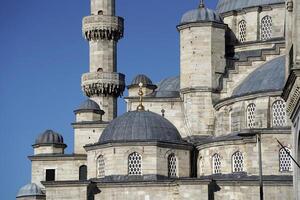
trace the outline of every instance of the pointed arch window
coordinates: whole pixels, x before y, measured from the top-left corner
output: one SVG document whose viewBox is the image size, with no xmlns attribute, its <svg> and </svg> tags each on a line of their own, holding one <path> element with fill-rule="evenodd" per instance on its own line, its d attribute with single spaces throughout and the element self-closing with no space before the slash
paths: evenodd
<svg viewBox="0 0 300 200">
<path fill-rule="evenodd" d="M 291 150 L 289 148 L 285 147 L 286 148 L 281 148 L 279 151 L 279 164 L 280 172 L 291 172 L 292 170 L 292 163 L 291 159 L 289 155 L 290 154 L 291 154 Z M 289 154 L 288 153 L 286 152 L 289 152 Z"/>
<path fill-rule="evenodd" d="M 281 127 L 286 126 L 287 120 L 286 106 L 285 102 L 281 100 L 278 100 L 274 102 L 272 106 L 272 121 L 273 127 Z"/>
<path fill-rule="evenodd" d="M 85 165 L 83 165 L 79 167 L 79 180 L 87 180 L 87 166 Z"/>
<path fill-rule="evenodd" d="M 239 151 L 235 152 L 232 156 L 232 171 L 235 172 L 243 172 L 244 170 L 244 158 L 242 152 Z"/>
<path fill-rule="evenodd" d="M 264 16 L 261 21 L 261 40 L 267 40 L 271 38 L 272 36 L 272 17 L 268 15 L 266 16 Z"/>
<path fill-rule="evenodd" d="M 216 155 L 215 153 L 212 157 L 212 160 L 213 174 L 217 174 L 221 173 L 221 159 L 220 155 L 216 153 Z"/>
<path fill-rule="evenodd" d="M 105 162 L 104 157 L 105 156 L 101 155 L 97 158 L 97 178 L 101 178 L 105 177 Z"/>
<path fill-rule="evenodd" d="M 128 174 L 131 175 L 142 175 L 142 156 L 136 152 L 131 153 L 128 157 Z"/>
<path fill-rule="evenodd" d="M 238 30 L 239 40 L 241 43 L 246 42 L 247 29 L 247 25 L 245 20 L 241 20 L 238 25 Z"/>
<path fill-rule="evenodd" d="M 168 176 L 172 178 L 177 177 L 177 160 L 175 155 L 174 154 L 170 154 L 168 157 Z"/>
<path fill-rule="evenodd" d="M 253 103 L 252 103 L 248 105 L 246 110 L 246 114 L 247 128 L 255 128 L 255 117 L 256 105 Z"/>
</svg>

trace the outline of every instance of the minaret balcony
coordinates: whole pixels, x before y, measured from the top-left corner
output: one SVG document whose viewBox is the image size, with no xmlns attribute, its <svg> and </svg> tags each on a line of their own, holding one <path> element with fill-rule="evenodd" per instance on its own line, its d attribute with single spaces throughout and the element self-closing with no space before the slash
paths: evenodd
<svg viewBox="0 0 300 200">
<path fill-rule="evenodd" d="M 82 75 L 82 88 L 86 96 L 90 97 L 97 96 L 106 96 L 108 95 L 116 97 L 122 96 L 125 89 L 125 75 L 120 73 L 97 72 L 92 72 L 94 73 L 86 73 Z"/>
<path fill-rule="evenodd" d="M 120 17 L 115 16 L 97 15 L 92 15 L 90 16 L 84 17 L 82 23 L 82 31 L 84 38 L 88 40 L 88 41 L 107 40 L 113 40 L 117 41 L 121 38 L 123 37 L 124 29 L 124 19 Z"/>
</svg>

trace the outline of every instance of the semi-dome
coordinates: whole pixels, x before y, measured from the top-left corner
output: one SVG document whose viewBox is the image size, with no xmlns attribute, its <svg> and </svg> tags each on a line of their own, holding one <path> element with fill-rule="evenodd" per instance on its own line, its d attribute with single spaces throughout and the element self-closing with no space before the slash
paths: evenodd
<svg viewBox="0 0 300 200">
<path fill-rule="evenodd" d="M 38 136 L 35 142 L 35 144 L 60 144 L 64 145 L 64 143 L 63 136 L 57 133 L 52 130 L 46 130 L 46 131 Z"/>
<path fill-rule="evenodd" d="M 32 183 L 28 184 L 24 186 L 19 190 L 17 194 L 17 198 L 23 197 L 36 196 L 45 196 L 45 195 L 42 191 L 40 187 L 36 184 L 35 183 Z"/>
<path fill-rule="evenodd" d="M 142 83 L 146 86 L 147 85 L 153 85 L 153 84 L 150 78 L 143 74 L 138 74 L 140 75 L 135 76 L 131 83 L 131 85 L 139 85 L 137 84 Z"/>
<path fill-rule="evenodd" d="M 263 92 L 279 91 L 283 89 L 285 82 L 285 56 L 281 56 L 276 58 L 269 61 L 261 66 L 250 74 L 246 78 L 233 92 L 232 96 L 241 96 L 246 95 Z"/>
<path fill-rule="evenodd" d="M 272 4 L 285 3 L 285 0 L 219 0 L 218 4 L 216 9 L 218 13 L 223 13 L 236 10 L 240 10 L 246 8 L 258 6 L 268 5 Z"/>
<path fill-rule="evenodd" d="M 174 125 L 162 116 L 152 112 L 148 111 L 132 111 L 126 113 L 115 119 L 106 127 L 99 139 L 99 143 L 114 142 L 122 142 L 143 141 L 168 142 L 179 143 L 183 141 L 178 131 Z"/>
<path fill-rule="evenodd" d="M 101 110 L 102 111 L 99 105 L 94 101 L 90 99 L 85 100 L 74 112 L 76 113 L 83 112 L 95 112 L 100 114 Z"/>
<path fill-rule="evenodd" d="M 181 24 L 197 22 L 212 22 L 223 23 L 223 21 L 220 15 L 213 10 L 209 9 L 204 6 L 204 4 L 201 4 L 198 9 L 191 10 L 185 13 L 182 18 L 181 20 Z"/>
</svg>

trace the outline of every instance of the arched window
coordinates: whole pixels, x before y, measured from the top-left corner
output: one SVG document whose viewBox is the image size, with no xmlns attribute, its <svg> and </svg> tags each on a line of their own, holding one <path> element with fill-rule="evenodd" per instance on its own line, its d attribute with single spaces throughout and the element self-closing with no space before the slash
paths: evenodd
<svg viewBox="0 0 300 200">
<path fill-rule="evenodd" d="M 85 165 L 83 165 L 79 167 L 79 180 L 87 180 L 87 166 Z"/>
<path fill-rule="evenodd" d="M 102 178 L 105 177 L 105 162 L 104 157 L 105 156 L 101 155 L 97 158 L 97 176 L 98 178 Z"/>
<path fill-rule="evenodd" d="M 238 31 L 239 37 L 239 41 L 243 43 L 244 42 L 246 41 L 247 29 L 246 22 L 245 20 L 241 20 L 238 25 Z"/>
<path fill-rule="evenodd" d="M 244 171 L 243 167 L 244 169 L 244 161 L 243 154 L 239 151 L 235 152 L 232 156 L 232 171 L 235 172 L 242 172 Z"/>
<path fill-rule="evenodd" d="M 291 158 L 289 155 L 291 152 L 291 150 L 289 148 L 285 147 L 286 148 L 281 148 L 279 152 L 279 164 L 280 172 L 290 172 L 292 171 L 292 167 Z M 287 153 L 288 151 L 289 153 L 289 154 Z"/>
<path fill-rule="evenodd" d="M 253 103 L 252 103 L 248 105 L 246 111 L 246 112 L 247 128 L 254 128 L 255 126 L 255 117 L 256 105 Z"/>
<path fill-rule="evenodd" d="M 271 17 L 267 15 L 268 16 L 263 17 L 261 21 L 261 40 L 267 40 L 271 38 L 272 36 L 272 19 Z"/>
<path fill-rule="evenodd" d="M 217 174 L 221 173 L 221 158 L 219 154 L 214 154 L 212 157 L 212 164 L 213 170 L 213 174 Z"/>
<path fill-rule="evenodd" d="M 286 126 L 287 119 L 286 108 L 285 102 L 282 101 L 282 100 L 278 100 L 274 102 L 272 106 L 272 117 L 273 127 L 279 127 Z"/>
<path fill-rule="evenodd" d="M 134 152 L 128 156 L 128 174 L 131 175 L 142 175 L 142 156 L 137 153 L 138 152 Z"/>
<path fill-rule="evenodd" d="M 170 154 L 168 157 L 168 176 L 171 177 L 177 177 L 177 160 L 174 154 Z"/>
</svg>

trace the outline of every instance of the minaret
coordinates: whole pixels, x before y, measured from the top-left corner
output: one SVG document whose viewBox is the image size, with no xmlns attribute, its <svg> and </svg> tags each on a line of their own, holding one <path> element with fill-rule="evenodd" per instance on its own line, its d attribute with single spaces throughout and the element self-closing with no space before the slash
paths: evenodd
<svg viewBox="0 0 300 200">
<path fill-rule="evenodd" d="M 91 0 L 91 15 L 83 18 L 83 26 L 82 30 L 85 38 L 89 43 L 90 55 L 90 64 L 89 73 L 83 74 L 81 83 L 84 93 L 93 100 L 98 103 L 105 113 L 103 117 L 103 121 L 110 121 L 117 116 L 117 99 L 123 92 L 125 88 L 125 75 L 117 73 L 117 43 L 119 39 L 123 37 L 123 26 L 124 22 L 123 18 L 115 16 L 115 0 Z"/>
</svg>

